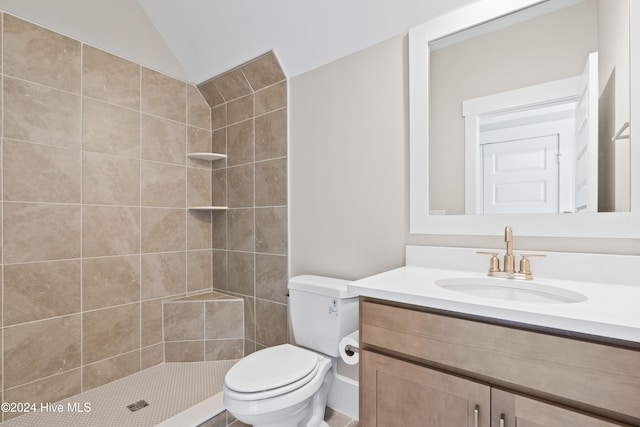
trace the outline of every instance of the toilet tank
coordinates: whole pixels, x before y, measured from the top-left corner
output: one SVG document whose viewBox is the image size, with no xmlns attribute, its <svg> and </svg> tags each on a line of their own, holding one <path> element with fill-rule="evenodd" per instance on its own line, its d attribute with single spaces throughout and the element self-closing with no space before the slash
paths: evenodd
<svg viewBox="0 0 640 427">
<path fill-rule="evenodd" d="M 358 329 L 358 297 L 347 291 L 347 280 L 311 275 L 304 275 L 291 278 L 288 283 L 290 316 L 294 342 L 299 345 L 336 358 L 339 354 L 338 347 L 340 339 Z"/>
</svg>

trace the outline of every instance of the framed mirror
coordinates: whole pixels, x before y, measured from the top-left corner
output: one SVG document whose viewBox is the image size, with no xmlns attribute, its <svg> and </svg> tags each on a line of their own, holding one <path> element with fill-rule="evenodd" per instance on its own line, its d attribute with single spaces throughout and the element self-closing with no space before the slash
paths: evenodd
<svg viewBox="0 0 640 427">
<path fill-rule="evenodd" d="M 640 40 L 640 10 L 628 0 L 483 0 L 428 22 L 409 32 L 410 106 L 410 232 L 414 234 L 493 234 L 509 224 L 521 235 L 537 236 L 608 237 L 626 238 L 640 237 L 640 150 L 633 148 L 632 124 L 640 122 L 639 87 L 640 47 L 634 40 Z"/>
</svg>

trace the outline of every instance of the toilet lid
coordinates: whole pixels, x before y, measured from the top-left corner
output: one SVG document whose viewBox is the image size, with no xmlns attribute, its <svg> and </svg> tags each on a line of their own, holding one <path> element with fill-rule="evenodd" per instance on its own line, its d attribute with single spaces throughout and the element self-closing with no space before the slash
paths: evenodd
<svg viewBox="0 0 640 427">
<path fill-rule="evenodd" d="M 281 388 L 304 379 L 308 382 L 312 377 L 311 373 L 317 369 L 319 356 L 314 352 L 287 344 L 272 347 L 255 352 L 236 363 L 228 372 L 225 377 L 225 385 L 232 390 L 243 393 L 254 393 Z M 304 384 L 295 384 L 299 386 Z"/>
</svg>

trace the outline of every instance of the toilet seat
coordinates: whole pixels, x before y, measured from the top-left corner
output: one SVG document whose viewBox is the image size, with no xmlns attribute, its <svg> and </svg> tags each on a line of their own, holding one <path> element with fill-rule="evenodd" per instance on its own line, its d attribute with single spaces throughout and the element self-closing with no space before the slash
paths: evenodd
<svg viewBox="0 0 640 427">
<path fill-rule="evenodd" d="M 284 394 L 303 386 L 317 375 L 319 362 L 319 355 L 311 351 L 287 344 L 272 347 L 258 351 L 241 360 L 230 369 L 225 377 L 225 393 L 237 400 L 253 400 L 266 399 Z"/>
</svg>

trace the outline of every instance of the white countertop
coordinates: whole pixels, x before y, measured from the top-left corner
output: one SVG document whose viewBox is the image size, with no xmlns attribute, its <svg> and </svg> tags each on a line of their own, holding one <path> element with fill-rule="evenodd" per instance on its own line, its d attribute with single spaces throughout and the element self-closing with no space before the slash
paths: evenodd
<svg viewBox="0 0 640 427">
<path fill-rule="evenodd" d="M 578 281 L 536 277 L 533 282 L 516 281 L 524 286 L 547 285 L 580 293 L 587 297 L 587 301 L 566 303 L 530 303 L 475 296 L 443 288 L 434 283 L 438 280 L 448 278 L 487 278 L 486 273 L 420 266 L 402 267 L 363 279 L 351 282 L 348 286 L 350 292 L 358 295 L 466 314 L 554 329 L 628 341 L 640 344 L 640 286 L 620 283 Z"/>
</svg>

